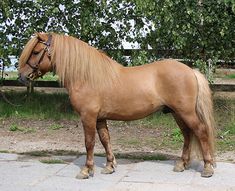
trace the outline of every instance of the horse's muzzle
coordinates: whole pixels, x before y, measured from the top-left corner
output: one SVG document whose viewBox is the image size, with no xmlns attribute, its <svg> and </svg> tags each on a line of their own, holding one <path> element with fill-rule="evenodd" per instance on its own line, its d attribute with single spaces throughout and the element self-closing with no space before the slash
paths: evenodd
<svg viewBox="0 0 235 191">
<path fill-rule="evenodd" d="M 18 81 L 26 86 L 29 84 L 29 78 L 19 73 L 18 77 Z"/>
</svg>

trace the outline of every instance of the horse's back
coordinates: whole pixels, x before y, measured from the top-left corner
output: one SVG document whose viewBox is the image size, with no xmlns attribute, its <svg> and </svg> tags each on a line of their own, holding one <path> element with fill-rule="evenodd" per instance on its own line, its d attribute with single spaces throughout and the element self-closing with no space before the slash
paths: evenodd
<svg viewBox="0 0 235 191">
<path fill-rule="evenodd" d="M 192 70 L 191 68 L 181 62 L 178 61 L 173 59 L 165 59 L 157 61 L 156 61 L 152 63 L 148 64 L 150 65 L 154 68 L 159 72 L 168 73 L 173 71 L 178 72 L 188 72 Z"/>
</svg>

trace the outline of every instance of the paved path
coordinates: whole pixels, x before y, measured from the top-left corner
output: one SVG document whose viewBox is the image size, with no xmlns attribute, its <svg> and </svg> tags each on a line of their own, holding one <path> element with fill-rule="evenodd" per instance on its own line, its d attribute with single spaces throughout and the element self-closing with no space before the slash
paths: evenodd
<svg viewBox="0 0 235 191">
<path fill-rule="evenodd" d="M 100 174 L 101 169 L 105 162 L 105 158 L 101 157 L 95 157 L 96 167 L 96 171 L 95 176 L 87 180 L 79 180 L 75 178 L 85 160 L 85 155 L 78 158 L 74 157 L 60 157 L 60 158 L 71 161 L 65 164 L 48 164 L 42 163 L 37 159 L 28 158 L 20 155 L 12 154 L 8 154 L 0 153 L 0 191 L 7 191 L 81 191 L 124 191 L 128 190 L 139 191 L 211 191 L 235 191 L 235 164 L 218 162 L 215 171 L 215 175 L 210 178 L 201 178 L 200 173 L 202 166 L 195 163 L 191 169 L 181 173 L 172 172 L 174 161 L 156 161 L 134 162 L 127 160 L 118 160 L 119 165 L 115 173 L 110 175 L 106 175 Z"/>
</svg>

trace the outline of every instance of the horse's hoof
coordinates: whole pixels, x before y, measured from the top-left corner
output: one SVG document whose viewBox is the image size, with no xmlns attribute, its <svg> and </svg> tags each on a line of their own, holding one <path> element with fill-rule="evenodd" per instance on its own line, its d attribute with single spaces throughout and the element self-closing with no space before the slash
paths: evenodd
<svg viewBox="0 0 235 191">
<path fill-rule="evenodd" d="M 89 174 L 86 174 L 81 172 L 75 177 L 78 179 L 88 179 L 89 178 Z"/>
<path fill-rule="evenodd" d="M 91 176 L 92 178 L 94 175 L 94 170 L 92 167 L 91 169 L 87 167 L 84 167 L 76 177 L 78 179 L 87 179 Z"/>
<path fill-rule="evenodd" d="M 115 172 L 115 168 L 111 166 L 106 166 L 106 167 L 102 169 L 101 174 L 111 174 Z"/>
<path fill-rule="evenodd" d="M 176 161 L 173 171 L 176 172 L 183 172 L 185 170 L 185 166 L 183 161 L 181 159 L 180 161 Z"/>
<path fill-rule="evenodd" d="M 206 164 L 201 174 L 202 177 L 206 177 L 207 178 L 211 177 L 214 173 L 214 172 L 213 168 L 211 164 Z"/>
</svg>

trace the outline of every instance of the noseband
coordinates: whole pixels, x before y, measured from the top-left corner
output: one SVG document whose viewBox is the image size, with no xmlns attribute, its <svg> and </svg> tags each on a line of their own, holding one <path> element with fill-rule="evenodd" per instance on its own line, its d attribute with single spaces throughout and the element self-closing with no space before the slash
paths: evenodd
<svg viewBox="0 0 235 191">
<path fill-rule="evenodd" d="M 35 74 L 36 74 L 36 72 L 39 77 L 43 74 L 42 73 L 39 69 L 39 67 L 40 63 L 44 56 L 47 51 L 47 53 L 50 60 L 51 55 L 50 48 L 49 50 L 51 43 L 52 39 L 52 35 L 50 34 L 49 33 L 48 40 L 46 42 L 42 41 L 39 41 L 39 43 L 41 43 L 45 45 L 45 47 L 41 53 L 40 58 L 39 56 L 38 62 L 34 65 L 36 66 L 31 65 L 28 61 L 25 63 L 33 69 L 32 73 L 31 73 L 28 75 L 29 79 L 33 79 Z"/>
</svg>

